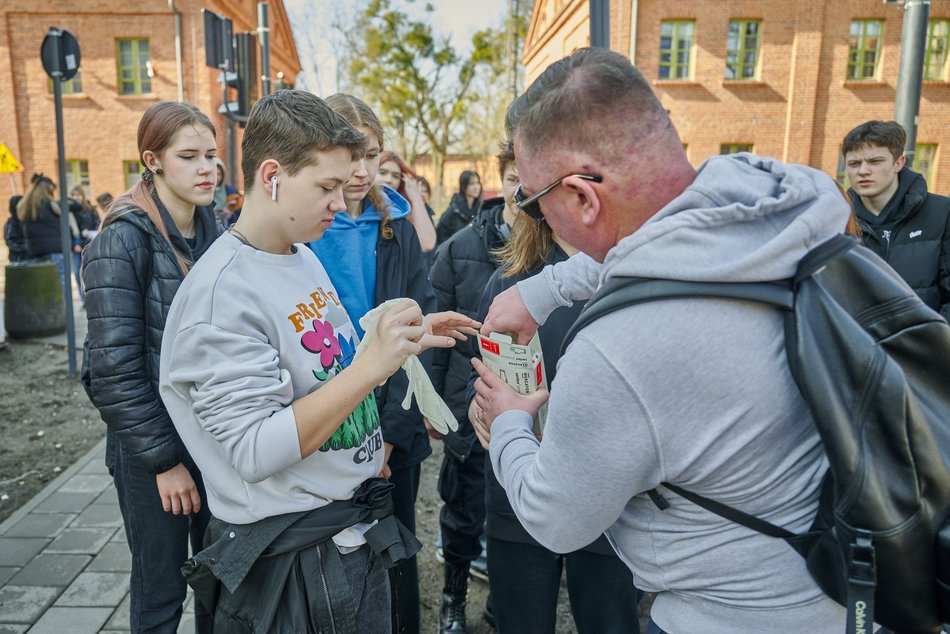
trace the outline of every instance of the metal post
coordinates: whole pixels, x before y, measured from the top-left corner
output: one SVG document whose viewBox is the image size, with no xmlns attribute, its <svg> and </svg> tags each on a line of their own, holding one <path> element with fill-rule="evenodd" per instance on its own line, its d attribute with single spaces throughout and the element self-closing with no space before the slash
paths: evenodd
<svg viewBox="0 0 950 634">
<path fill-rule="evenodd" d="M 905 0 L 898 79 L 896 92 L 895 113 L 895 120 L 904 127 L 907 137 L 905 148 L 905 154 L 908 165 L 913 165 L 915 151 L 924 57 L 926 45 L 930 0 Z"/>
<path fill-rule="evenodd" d="M 269 19 L 268 14 L 269 8 L 269 4 L 265 2 L 260 2 L 257 4 L 258 12 L 258 28 L 259 40 L 261 48 L 261 68 L 262 96 L 270 95 L 271 91 L 269 32 Z"/>
<path fill-rule="evenodd" d="M 53 73 L 54 103 L 57 139 L 59 188 L 60 192 L 60 218 L 61 248 L 64 259 L 63 280 L 62 279 L 67 325 L 67 337 L 69 374 L 77 373 L 75 331 L 72 297 L 72 275 L 71 266 L 72 242 L 68 220 L 69 208 L 66 182 L 64 138 L 64 128 L 62 110 L 62 87 L 61 83 L 63 68 L 57 68 Z M 61 30 L 51 30 L 54 43 L 54 59 L 58 61 L 61 57 Z"/>
<path fill-rule="evenodd" d="M 610 4 L 609 0 L 589 0 L 590 24 L 590 43 L 591 47 L 599 47 L 610 48 Z"/>
</svg>

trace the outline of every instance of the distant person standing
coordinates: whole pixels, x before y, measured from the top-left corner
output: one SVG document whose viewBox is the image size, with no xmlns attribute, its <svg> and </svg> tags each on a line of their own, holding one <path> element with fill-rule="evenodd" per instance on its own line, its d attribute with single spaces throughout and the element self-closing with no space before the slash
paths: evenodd
<svg viewBox="0 0 950 634">
<path fill-rule="evenodd" d="M 56 198 L 56 187 L 52 179 L 42 174 L 35 174 L 31 180 L 31 187 L 17 204 L 16 213 L 26 244 L 28 254 L 31 259 L 52 261 L 56 264 L 65 296 L 70 289 L 65 274 L 65 265 L 60 234 L 60 205 Z M 79 234 L 72 214 L 67 214 L 72 237 Z"/>
<path fill-rule="evenodd" d="M 482 189 L 479 175 L 473 171 L 467 170 L 462 172 L 459 178 L 459 191 L 453 195 L 447 208 L 440 218 L 437 230 L 437 245 L 440 245 L 461 229 L 470 224 L 480 208 Z"/>
<path fill-rule="evenodd" d="M 436 245 L 436 230 L 432 218 L 433 213 L 422 193 L 417 176 L 410 166 L 395 152 L 385 151 L 380 154 L 380 164 L 375 183 L 387 185 L 396 191 L 410 203 L 410 214 L 407 218 L 415 229 L 424 255 L 428 265 L 431 265 L 431 255 Z"/>
<path fill-rule="evenodd" d="M 939 312 L 946 319 L 950 319 L 950 198 L 929 193 L 925 177 L 905 167 L 906 159 L 903 153 L 907 135 L 896 121 L 868 121 L 851 130 L 845 137 L 842 146 L 846 172 L 852 186 L 848 191 L 864 237 L 864 243 L 900 274 L 928 306 Z"/>
<path fill-rule="evenodd" d="M 71 200 L 70 209 L 77 226 L 78 235 L 73 238 L 72 261 L 72 269 L 83 306 L 85 305 L 85 295 L 80 272 L 82 252 L 96 234 L 100 224 L 100 219 L 95 208 L 87 202 L 85 191 L 81 186 L 77 185 L 72 188 L 69 195 Z"/>
</svg>

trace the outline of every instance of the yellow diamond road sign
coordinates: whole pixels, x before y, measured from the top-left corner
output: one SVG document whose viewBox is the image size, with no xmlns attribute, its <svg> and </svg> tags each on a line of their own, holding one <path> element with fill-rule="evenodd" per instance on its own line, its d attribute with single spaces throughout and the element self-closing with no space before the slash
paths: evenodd
<svg viewBox="0 0 950 634">
<path fill-rule="evenodd" d="M 23 170 L 23 168 L 6 146 L 5 144 L 0 143 L 0 174 L 5 173 L 11 173 Z"/>
</svg>

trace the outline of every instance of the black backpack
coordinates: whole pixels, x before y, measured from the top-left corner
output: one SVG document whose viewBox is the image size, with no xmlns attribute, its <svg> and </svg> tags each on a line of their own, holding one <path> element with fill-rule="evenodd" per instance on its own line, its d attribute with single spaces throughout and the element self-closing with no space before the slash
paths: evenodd
<svg viewBox="0 0 950 634">
<path fill-rule="evenodd" d="M 927 305 L 880 259 L 850 236 L 838 235 L 805 255 L 794 278 L 777 283 L 706 283 L 636 278 L 613 278 L 597 291 L 564 339 L 562 353 L 579 330 L 601 316 L 633 304 L 663 299 L 706 297 L 727 298 L 772 304 L 785 313 L 786 351 L 791 372 L 810 408 L 830 463 L 822 485 L 818 514 L 808 533 L 799 535 L 669 483 L 662 486 L 714 513 L 749 528 L 785 540 L 806 559 L 807 568 L 823 592 L 848 609 L 848 633 L 871 633 L 874 621 L 899 632 L 936 633 L 950 618 L 950 325 Z M 668 505 L 657 489 L 649 495 L 660 508 Z"/>
</svg>

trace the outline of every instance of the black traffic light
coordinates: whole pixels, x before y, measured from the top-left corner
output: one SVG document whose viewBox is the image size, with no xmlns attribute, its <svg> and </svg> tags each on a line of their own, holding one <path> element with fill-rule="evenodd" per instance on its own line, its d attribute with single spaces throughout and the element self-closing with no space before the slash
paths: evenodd
<svg viewBox="0 0 950 634">
<path fill-rule="evenodd" d="M 248 116 L 250 109 L 260 96 L 257 67 L 257 40 L 254 33 L 249 32 L 233 34 L 233 22 L 211 11 L 202 10 L 205 34 L 205 47 L 206 65 L 216 68 L 222 72 L 217 81 L 223 84 L 223 105 L 218 109 L 220 113 L 243 124 Z"/>
</svg>

